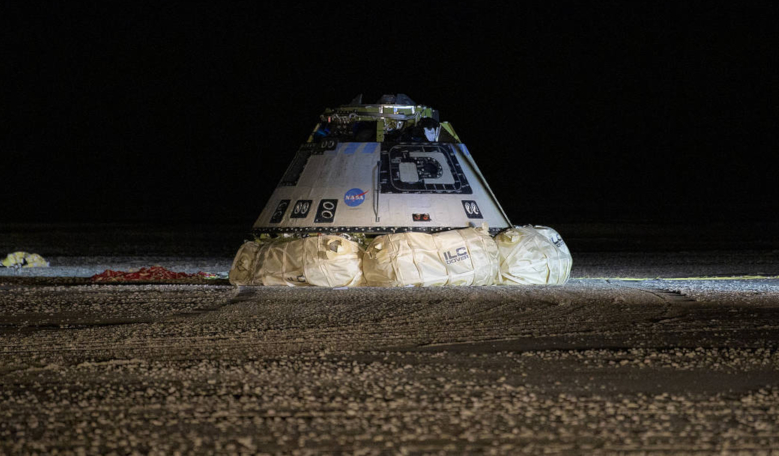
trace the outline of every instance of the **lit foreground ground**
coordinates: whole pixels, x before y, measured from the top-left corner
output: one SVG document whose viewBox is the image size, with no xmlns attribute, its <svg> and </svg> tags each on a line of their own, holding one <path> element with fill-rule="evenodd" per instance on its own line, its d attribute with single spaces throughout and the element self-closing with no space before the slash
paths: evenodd
<svg viewBox="0 0 779 456">
<path fill-rule="evenodd" d="M 223 281 L 174 285 L 91 285 L 85 277 L 109 264 L 118 268 L 158 263 L 170 268 L 225 272 L 231 258 L 213 257 L 69 256 L 53 257 L 49 274 L 0 276 L 0 453 L 68 453 L 350 453 L 728 453 L 773 454 L 779 446 L 779 279 L 607 281 L 615 277 L 684 277 L 706 275 L 779 275 L 779 251 L 642 253 L 575 253 L 574 280 L 564 287 L 503 287 L 428 289 L 333 289 L 233 288 Z"/>
</svg>

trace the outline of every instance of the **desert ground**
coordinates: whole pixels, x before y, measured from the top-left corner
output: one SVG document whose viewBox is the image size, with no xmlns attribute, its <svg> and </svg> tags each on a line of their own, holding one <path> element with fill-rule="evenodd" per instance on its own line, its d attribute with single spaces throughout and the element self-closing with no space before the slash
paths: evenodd
<svg viewBox="0 0 779 456">
<path fill-rule="evenodd" d="M 325 288 L 233 287 L 224 279 L 247 227 L 228 225 L 176 226 L 6 224 L 0 227 L 0 254 L 22 249 L 44 255 L 52 267 L 17 271 L 0 268 L 0 454 L 210 454 L 239 453 L 462 454 L 612 454 L 777 454 L 779 443 L 779 249 L 776 226 L 755 224 L 745 228 L 725 224 L 699 227 L 646 224 L 571 224 L 557 226 L 574 255 L 573 278 L 565 286 L 329 289 Z M 182 272 L 210 271 L 219 278 L 178 283 L 96 284 L 88 278 L 107 269 L 125 270 L 155 265 Z"/>
</svg>

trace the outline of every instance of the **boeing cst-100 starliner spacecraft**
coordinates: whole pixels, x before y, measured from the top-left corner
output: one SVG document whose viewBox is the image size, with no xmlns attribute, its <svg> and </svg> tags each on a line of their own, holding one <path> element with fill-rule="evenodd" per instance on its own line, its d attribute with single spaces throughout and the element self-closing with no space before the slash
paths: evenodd
<svg viewBox="0 0 779 456">
<path fill-rule="evenodd" d="M 234 285 L 342 286 L 413 286 L 565 283 L 571 268 L 570 255 L 558 233 L 546 227 L 513 227 L 466 147 L 448 122 L 439 122 L 438 111 L 400 95 L 385 95 L 374 104 L 363 104 L 361 95 L 346 105 L 324 111 L 306 143 L 301 146 L 254 225 L 255 240 L 244 243 L 235 258 L 229 276 Z"/>
<path fill-rule="evenodd" d="M 347 105 L 325 110 L 309 139 L 300 148 L 253 227 L 255 233 L 324 232 L 380 234 L 409 231 L 431 232 L 477 225 L 487 222 L 492 232 L 496 233 L 512 225 L 488 185 L 467 148 L 460 140 L 450 123 L 438 121 L 438 111 L 426 106 L 417 105 L 404 94 L 384 96 L 375 104 L 363 104 L 360 95 Z"/>
</svg>

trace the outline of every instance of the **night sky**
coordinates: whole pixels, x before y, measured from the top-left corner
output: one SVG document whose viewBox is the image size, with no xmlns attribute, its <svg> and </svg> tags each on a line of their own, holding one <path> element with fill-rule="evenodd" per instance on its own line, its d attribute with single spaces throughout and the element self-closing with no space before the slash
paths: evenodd
<svg viewBox="0 0 779 456">
<path fill-rule="evenodd" d="M 268 6 L 260 2 L 8 2 L 0 7 L 1 76 L 0 177 L 3 187 L 1 221 L 170 222 L 237 222 L 252 225 L 296 151 L 325 108 L 347 103 L 360 92 L 370 102 L 387 93 L 404 93 L 418 103 L 432 106 L 455 127 L 514 223 L 573 221 L 748 222 L 777 220 L 779 185 L 774 157 L 779 151 L 779 46 L 779 9 L 774 2 L 532 2 L 322 2 Z"/>
</svg>

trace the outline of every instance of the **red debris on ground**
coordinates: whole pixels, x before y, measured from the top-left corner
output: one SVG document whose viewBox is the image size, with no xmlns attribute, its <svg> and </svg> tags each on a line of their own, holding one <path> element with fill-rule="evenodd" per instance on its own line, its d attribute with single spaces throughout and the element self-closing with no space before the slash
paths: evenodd
<svg viewBox="0 0 779 456">
<path fill-rule="evenodd" d="M 183 279 L 198 278 L 208 279 L 217 277 L 215 274 L 200 272 L 192 274 L 171 271 L 161 266 L 153 266 L 149 268 L 142 268 L 137 271 L 128 272 L 111 270 L 109 269 L 100 274 L 92 275 L 91 280 L 95 282 L 109 282 L 140 281 L 146 282 L 153 281 L 166 281 Z"/>
</svg>

